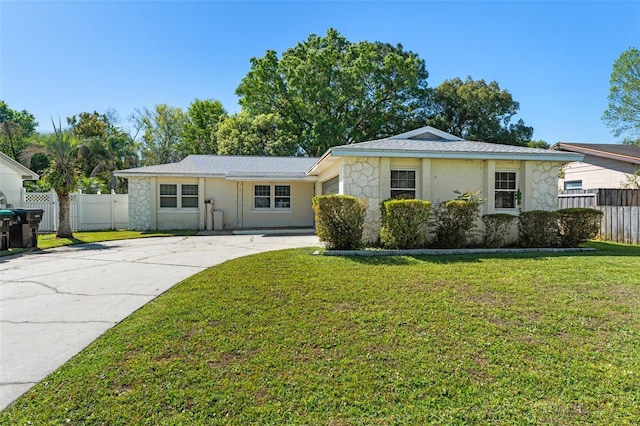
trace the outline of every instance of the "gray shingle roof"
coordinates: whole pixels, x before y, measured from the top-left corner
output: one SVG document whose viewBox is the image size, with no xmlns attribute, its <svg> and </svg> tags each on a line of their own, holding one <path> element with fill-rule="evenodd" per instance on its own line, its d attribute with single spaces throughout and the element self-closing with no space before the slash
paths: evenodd
<svg viewBox="0 0 640 426">
<path fill-rule="evenodd" d="M 622 161 L 626 161 L 631 163 L 640 164 L 640 146 L 635 145 L 615 144 L 602 144 L 580 143 L 568 143 L 562 142 L 555 145 L 553 148 L 565 151 L 576 152 L 608 158 L 616 159 Z"/>
<path fill-rule="evenodd" d="M 369 155 L 374 156 L 391 156 L 395 157 L 406 156 L 425 158 L 435 158 L 504 159 L 521 160 L 525 159 L 547 161 L 579 161 L 581 155 L 536 148 L 462 140 L 438 141 L 407 139 L 387 138 L 348 145 L 344 145 L 331 148 L 332 155 L 339 156 Z"/>
<path fill-rule="evenodd" d="M 315 164 L 318 158 L 300 157 L 268 157 L 246 156 L 189 155 L 180 162 L 167 164 L 143 167 L 118 171 L 117 176 L 152 176 L 156 175 L 179 176 L 190 176 L 239 178 L 244 177 L 267 178 L 301 178 L 306 176 L 306 172 Z"/>
</svg>

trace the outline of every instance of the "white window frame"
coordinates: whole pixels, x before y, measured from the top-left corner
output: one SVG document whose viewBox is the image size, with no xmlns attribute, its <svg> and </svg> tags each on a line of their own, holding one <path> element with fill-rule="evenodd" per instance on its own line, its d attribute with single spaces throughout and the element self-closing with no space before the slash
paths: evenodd
<svg viewBox="0 0 640 426">
<path fill-rule="evenodd" d="M 416 169 L 404 168 L 403 169 L 399 168 L 395 168 L 390 170 L 389 180 L 390 190 L 390 197 L 394 199 L 394 191 L 402 192 L 406 192 L 413 191 L 413 197 L 408 197 L 413 199 L 417 198 L 417 180 L 418 178 Z M 393 184 L 394 180 L 393 175 L 398 172 L 413 173 L 413 187 L 394 187 Z"/>
<path fill-rule="evenodd" d="M 287 184 L 253 184 L 253 210 L 259 212 L 290 212 L 292 208 L 292 196 L 291 185 Z M 257 199 L 268 199 L 268 207 L 260 207 L 256 204 Z M 256 193 L 257 188 L 268 189 L 268 195 L 266 190 L 260 193 Z M 285 192 L 282 191 L 286 188 Z"/>
<path fill-rule="evenodd" d="M 197 210 L 199 202 L 199 188 L 198 184 L 162 183 L 158 185 L 158 208 L 164 210 Z M 175 199 L 175 206 L 162 206 L 162 198 L 171 198 Z M 175 187 L 175 194 L 163 194 L 163 187 Z M 196 206 L 183 206 L 186 200 L 193 200 L 196 200 Z M 183 195 L 183 186 L 191 187 L 195 187 L 195 194 L 189 193 L 194 191 L 185 190 Z"/>
<path fill-rule="evenodd" d="M 572 180 L 568 181 L 564 181 L 564 190 L 582 190 L 583 188 L 583 181 L 581 180 Z"/>
<path fill-rule="evenodd" d="M 497 210 L 516 210 L 518 207 L 519 176 L 518 170 L 508 169 L 499 169 L 495 170 L 493 187 L 494 185 L 494 208 Z M 502 207 L 497 205 L 497 197 L 499 192 L 504 192 L 512 194 L 513 203 L 513 207 Z M 499 180 L 498 178 L 498 174 L 514 174 L 514 184 L 512 189 L 511 187 L 505 188 L 498 188 L 495 186 L 503 186 L 498 184 Z M 509 179 L 505 180 L 500 179 L 500 182 L 506 182 L 507 184 L 511 181 Z"/>
</svg>

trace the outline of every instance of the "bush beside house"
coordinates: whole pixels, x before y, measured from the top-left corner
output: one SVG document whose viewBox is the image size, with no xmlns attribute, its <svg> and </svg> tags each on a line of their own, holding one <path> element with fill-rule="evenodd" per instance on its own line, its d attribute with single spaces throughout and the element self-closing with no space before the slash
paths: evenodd
<svg viewBox="0 0 640 426">
<path fill-rule="evenodd" d="M 477 222 L 482 201 L 476 194 L 464 194 L 457 199 L 441 203 L 433 210 L 430 201 L 409 199 L 403 200 L 387 200 L 381 204 L 380 244 L 387 248 L 402 249 L 423 248 L 431 244 L 441 248 L 459 248 L 477 244 L 471 237 Z M 603 214 L 597 209 L 573 208 L 556 211 L 537 210 L 521 213 L 517 216 L 506 214 L 492 214 L 481 216 L 484 227 L 482 245 L 489 248 L 507 247 L 513 224 L 517 220 L 518 236 L 517 245 L 530 248 L 574 247 L 597 236 Z M 316 228 L 319 239 L 325 243 L 327 249 L 356 249 L 362 247 L 362 235 L 366 206 L 366 202 L 353 196 L 338 195 L 314 196 L 313 205 L 316 216 Z M 430 232 L 436 235 L 431 243 L 428 237 Z"/>
<path fill-rule="evenodd" d="M 345 195 L 314 196 L 312 202 L 316 224 L 316 232 L 320 241 L 325 242 L 326 247 L 330 249 L 347 250 L 360 248 L 362 245 L 362 237 L 365 214 L 367 204 L 366 201 L 353 196 Z"/>
<path fill-rule="evenodd" d="M 410 249 L 415 248 L 422 248 L 426 246 L 428 242 L 428 231 L 427 229 L 431 212 L 431 203 L 428 201 L 412 199 L 391 199 L 382 203 L 381 210 L 381 220 L 382 224 L 380 234 L 381 241 L 384 246 L 390 248 Z"/>
</svg>

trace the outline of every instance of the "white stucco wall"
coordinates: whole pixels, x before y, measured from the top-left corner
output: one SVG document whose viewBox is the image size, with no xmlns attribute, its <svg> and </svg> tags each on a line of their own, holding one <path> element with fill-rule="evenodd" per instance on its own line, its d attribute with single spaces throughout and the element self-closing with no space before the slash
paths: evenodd
<svg viewBox="0 0 640 426">
<path fill-rule="evenodd" d="M 12 204 L 14 208 L 21 207 L 21 196 L 20 189 L 23 183 L 22 174 L 17 172 L 3 163 L 0 168 L 0 191 L 5 194 L 7 204 Z"/>
<path fill-rule="evenodd" d="M 455 199 L 458 195 L 455 191 L 463 193 L 467 191 L 480 192 L 480 197 L 487 199 L 481 208 L 480 215 L 491 213 L 507 213 L 517 215 L 519 211 L 542 210 L 557 210 L 557 179 L 559 163 L 522 161 L 464 160 L 439 159 L 391 158 L 344 157 L 340 171 L 341 193 L 354 196 L 368 200 L 363 238 L 367 242 L 377 241 L 380 225 L 379 208 L 380 202 L 390 197 L 390 170 L 416 170 L 416 198 L 430 200 L 434 206 L 441 202 Z M 495 171 L 512 171 L 517 173 L 517 185 L 522 195 L 522 204 L 511 209 L 496 209 L 494 201 L 495 197 Z M 483 225 L 479 218 L 476 234 L 480 235 Z"/>
<path fill-rule="evenodd" d="M 315 191 L 315 182 L 261 181 L 254 182 L 248 181 L 243 181 L 241 187 L 242 206 L 239 210 L 241 219 L 238 227 L 248 228 L 289 227 L 303 227 L 314 228 L 314 214 L 312 206 L 312 201 Z M 291 209 L 274 209 L 268 210 L 254 209 L 254 185 L 269 185 L 273 188 L 274 185 L 289 185 L 291 197 Z"/>
</svg>

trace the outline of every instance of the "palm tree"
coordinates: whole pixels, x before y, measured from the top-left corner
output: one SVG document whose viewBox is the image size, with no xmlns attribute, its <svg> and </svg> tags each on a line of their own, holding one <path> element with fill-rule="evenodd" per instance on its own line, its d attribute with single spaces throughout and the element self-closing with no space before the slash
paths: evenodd
<svg viewBox="0 0 640 426">
<path fill-rule="evenodd" d="M 60 238 L 73 238 L 70 222 L 70 192 L 77 190 L 79 174 L 76 162 L 78 149 L 80 145 L 79 140 L 70 133 L 62 130 L 61 125 L 57 128 L 52 120 L 55 133 L 41 139 L 41 144 L 28 146 L 23 152 L 23 158 L 25 164 L 29 164 L 33 156 L 40 153 L 45 155 L 50 161 L 50 165 L 44 173 L 43 178 L 57 194 L 59 202 L 59 224 L 56 236 Z"/>
</svg>

